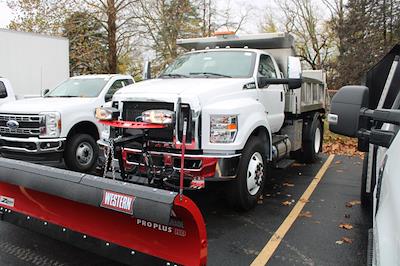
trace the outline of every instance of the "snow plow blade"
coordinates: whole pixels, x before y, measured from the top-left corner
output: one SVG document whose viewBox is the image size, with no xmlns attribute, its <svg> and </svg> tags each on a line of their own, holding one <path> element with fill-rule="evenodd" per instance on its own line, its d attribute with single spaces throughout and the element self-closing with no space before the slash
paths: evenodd
<svg viewBox="0 0 400 266">
<path fill-rule="evenodd" d="M 196 205 L 188 198 L 175 192 L 98 177 L 24 162 L 0 158 L 0 220 L 12 223 L 69 243 L 79 247 L 126 264 L 135 265 L 206 265 L 207 255 L 207 244 L 205 224 L 202 216 Z"/>
</svg>

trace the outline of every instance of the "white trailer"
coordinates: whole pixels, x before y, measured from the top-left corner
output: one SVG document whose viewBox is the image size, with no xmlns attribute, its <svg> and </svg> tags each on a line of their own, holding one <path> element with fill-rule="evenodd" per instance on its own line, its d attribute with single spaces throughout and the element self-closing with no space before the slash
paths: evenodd
<svg viewBox="0 0 400 266">
<path fill-rule="evenodd" d="M 12 30 L 0 29 L 0 76 L 8 79 L 11 83 L 18 98 L 34 96 L 39 96 L 42 89 L 51 89 L 69 77 L 69 42 L 67 38 L 55 37 L 46 35 L 13 31 Z"/>
</svg>

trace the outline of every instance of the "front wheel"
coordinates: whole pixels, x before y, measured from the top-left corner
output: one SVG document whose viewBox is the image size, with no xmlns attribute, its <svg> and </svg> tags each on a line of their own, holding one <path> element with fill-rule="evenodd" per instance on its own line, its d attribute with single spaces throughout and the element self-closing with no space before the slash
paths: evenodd
<svg viewBox="0 0 400 266">
<path fill-rule="evenodd" d="M 98 147 L 94 138 L 87 134 L 77 134 L 72 136 L 68 141 L 67 139 L 66 147 L 64 153 L 64 157 L 65 163 L 68 169 L 79 172 L 87 172 L 91 171 L 94 167 L 96 163 L 98 155 Z"/>
<path fill-rule="evenodd" d="M 237 178 L 231 183 L 228 199 L 235 208 L 246 211 L 251 209 L 255 206 L 263 191 L 266 177 L 266 162 L 265 145 L 260 138 L 252 137 L 245 146 L 239 165 Z"/>
</svg>

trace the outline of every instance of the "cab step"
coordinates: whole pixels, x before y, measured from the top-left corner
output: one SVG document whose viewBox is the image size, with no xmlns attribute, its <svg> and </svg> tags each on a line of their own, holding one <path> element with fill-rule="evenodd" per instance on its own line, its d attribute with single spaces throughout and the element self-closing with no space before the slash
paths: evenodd
<svg viewBox="0 0 400 266">
<path fill-rule="evenodd" d="M 296 162 L 296 160 L 290 159 L 284 159 L 279 161 L 275 164 L 275 168 L 280 169 L 285 169 L 292 165 L 292 164 Z"/>
</svg>

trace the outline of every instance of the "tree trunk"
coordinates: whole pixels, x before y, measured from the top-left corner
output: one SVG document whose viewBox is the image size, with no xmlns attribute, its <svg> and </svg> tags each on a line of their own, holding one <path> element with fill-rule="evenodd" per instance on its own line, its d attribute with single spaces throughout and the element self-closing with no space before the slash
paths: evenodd
<svg viewBox="0 0 400 266">
<path fill-rule="evenodd" d="M 117 29 L 116 22 L 116 13 L 115 0 L 107 0 L 107 14 L 108 36 L 108 69 L 109 73 L 116 73 L 117 71 L 117 48 L 116 33 Z"/>
</svg>

